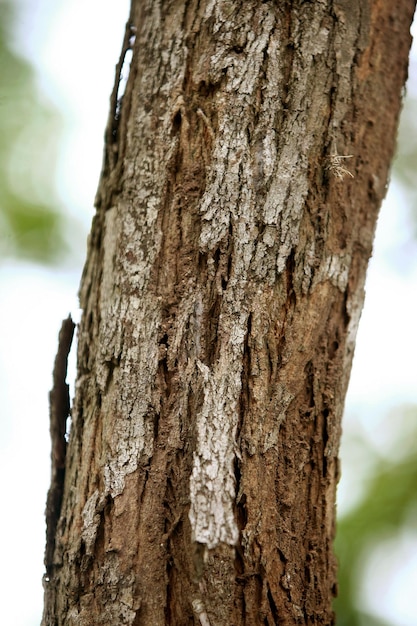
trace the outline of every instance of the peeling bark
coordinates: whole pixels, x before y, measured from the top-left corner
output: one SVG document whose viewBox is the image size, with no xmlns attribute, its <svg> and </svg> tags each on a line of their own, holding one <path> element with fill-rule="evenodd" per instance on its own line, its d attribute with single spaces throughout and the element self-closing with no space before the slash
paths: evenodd
<svg viewBox="0 0 417 626">
<path fill-rule="evenodd" d="M 83 316 L 79 327 L 78 372 L 66 466 L 64 495 L 45 595 L 44 626 L 105 624 L 152 625 L 334 624 L 331 600 L 336 591 L 336 567 L 332 550 L 341 419 L 364 292 L 364 282 L 379 206 L 385 194 L 406 73 L 414 1 L 363 0 L 302 2 L 133 0 L 120 65 L 130 47 L 134 49 L 128 81 L 121 100 L 116 82 L 106 136 L 106 150 L 80 295 Z"/>
<path fill-rule="evenodd" d="M 58 348 L 53 371 L 53 387 L 49 396 L 50 412 L 51 462 L 51 484 L 48 494 L 45 514 L 46 520 L 46 538 L 45 559 L 46 578 L 48 579 L 53 567 L 53 562 L 57 525 L 60 515 L 63 497 L 67 443 L 66 439 L 67 421 L 70 416 L 70 401 L 69 386 L 66 381 L 68 362 L 68 356 L 71 348 L 75 327 L 75 325 L 70 316 L 62 322 L 59 335 Z"/>
</svg>

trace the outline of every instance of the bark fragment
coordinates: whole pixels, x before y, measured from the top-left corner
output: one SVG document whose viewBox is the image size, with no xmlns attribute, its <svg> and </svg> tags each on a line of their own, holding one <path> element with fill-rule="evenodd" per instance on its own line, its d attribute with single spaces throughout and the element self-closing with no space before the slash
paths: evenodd
<svg viewBox="0 0 417 626">
<path fill-rule="evenodd" d="M 66 451 L 67 446 L 66 435 L 67 420 L 70 415 L 70 407 L 69 386 L 66 382 L 68 358 L 71 347 L 75 326 L 70 315 L 67 319 L 63 320 L 59 334 L 57 354 L 55 360 L 53 372 L 53 386 L 49 396 L 50 411 L 51 461 L 51 485 L 48 492 L 46 508 L 46 542 L 45 557 L 46 577 L 50 576 L 52 572 L 57 525 L 61 510 L 64 486 Z"/>
</svg>

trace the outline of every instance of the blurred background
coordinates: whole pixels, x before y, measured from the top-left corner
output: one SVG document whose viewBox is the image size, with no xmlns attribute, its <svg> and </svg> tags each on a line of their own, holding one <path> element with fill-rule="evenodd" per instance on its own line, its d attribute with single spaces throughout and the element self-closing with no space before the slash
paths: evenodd
<svg viewBox="0 0 417 626">
<path fill-rule="evenodd" d="M 41 620 L 43 595 L 44 509 L 50 474 L 48 399 L 60 322 L 70 311 L 76 322 L 79 318 L 77 292 L 86 250 L 86 239 L 93 214 L 93 203 L 101 166 L 104 132 L 113 82 L 129 8 L 129 0 L 0 0 L 0 400 L 0 468 L 2 499 L 0 535 L 3 541 L 0 589 L 2 623 L 14 626 L 36 626 Z M 342 477 L 338 498 L 339 521 L 336 548 L 340 563 L 339 598 L 335 604 L 339 626 L 414 626 L 417 622 L 415 592 L 417 575 L 417 335 L 415 328 L 417 316 L 417 51 L 413 50 L 410 61 L 410 71 L 390 189 L 382 209 L 367 284 L 367 298 L 360 326 L 346 409 L 342 447 Z M 72 354 L 68 381 L 73 384 L 76 368 Z"/>
</svg>

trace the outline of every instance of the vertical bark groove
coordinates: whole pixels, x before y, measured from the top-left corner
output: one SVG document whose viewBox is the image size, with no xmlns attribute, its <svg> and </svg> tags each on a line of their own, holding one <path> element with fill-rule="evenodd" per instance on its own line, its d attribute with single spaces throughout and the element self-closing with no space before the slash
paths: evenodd
<svg viewBox="0 0 417 626">
<path fill-rule="evenodd" d="M 105 158 L 80 294 L 83 317 L 79 328 L 78 369 L 62 509 L 56 535 L 51 575 L 45 590 L 44 626 L 105 624 L 148 625 L 334 624 L 330 600 L 336 589 L 336 568 L 332 550 L 341 419 L 378 209 L 385 191 L 406 73 L 413 2 L 325 0 L 313 3 L 206 0 L 160 2 L 133 0 L 122 56 L 133 45 L 131 69 L 120 107 L 110 115 Z M 350 177 L 328 166 L 335 153 L 349 158 Z"/>
</svg>

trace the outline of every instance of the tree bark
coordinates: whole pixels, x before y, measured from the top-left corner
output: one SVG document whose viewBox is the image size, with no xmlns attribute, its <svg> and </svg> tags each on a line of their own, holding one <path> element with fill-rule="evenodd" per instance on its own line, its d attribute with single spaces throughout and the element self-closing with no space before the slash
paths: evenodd
<svg viewBox="0 0 417 626">
<path fill-rule="evenodd" d="M 332 550 L 341 420 L 378 210 L 386 189 L 406 73 L 413 0 L 264 1 L 254 0 L 134 0 L 111 103 L 103 169 L 80 294 L 83 314 L 78 333 L 78 372 L 67 456 L 63 498 L 45 583 L 44 625 L 257 625 L 334 624 L 331 599 L 336 592 L 336 565 Z M 130 46 L 134 51 L 124 96 L 119 95 L 119 74 Z"/>
</svg>

